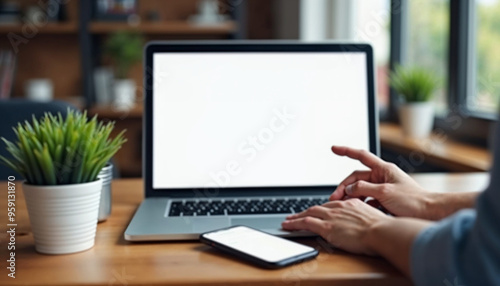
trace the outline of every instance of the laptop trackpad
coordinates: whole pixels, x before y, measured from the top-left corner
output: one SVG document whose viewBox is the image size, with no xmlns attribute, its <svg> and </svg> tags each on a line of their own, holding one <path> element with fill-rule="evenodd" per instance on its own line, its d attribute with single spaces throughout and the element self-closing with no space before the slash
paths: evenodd
<svg viewBox="0 0 500 286">
<path fill-rule="evenodd" d="M 211 231 L 218 229 L 223 228 L 230 226 L 230 221 L 228 217 L 199 217 L 191 219 L 192 223 L 192 228 L 193 232 L 197 233 L 201 233 Z"/>
<path fill-rule="evenodd" d="M 257 218 L 231 218 L 231 225 L 243 225 L 258 229 L 281 229 L 281 223 L 285 220 L 285 216 L 281 216 L 277 217 Z"/>
</svg>

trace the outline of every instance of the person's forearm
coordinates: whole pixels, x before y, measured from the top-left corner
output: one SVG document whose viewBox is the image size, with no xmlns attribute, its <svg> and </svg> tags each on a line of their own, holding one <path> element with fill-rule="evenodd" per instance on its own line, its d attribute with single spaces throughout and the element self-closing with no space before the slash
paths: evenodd
<svg viewBox="0 0 500 286">
<path fill-rule="evenodd" d="M 470 208 L 474 208 L 475 203 L 478 196 L 481 192 L 467 192 L 463 193 L 434 193 L 429 197 L 427 209 L 430 211 L 426 212 L 429 216 L 423 217 L 424 219 L 435 220 L 439 220 L 444 218 L 462 209 Z"/>
<path fill-rule="evenodd" d="M 388 218 L 388 219 L 375 223 L 368 231 L 365 243 L 376 253 L 385 258 L 407 275 L 410 276 L 410 268 L 411 248 L 414 240 L 420 231 L 429 226 L 430 226 L 431 222 L 422 220 L 407 218 Z"/>
</svg>

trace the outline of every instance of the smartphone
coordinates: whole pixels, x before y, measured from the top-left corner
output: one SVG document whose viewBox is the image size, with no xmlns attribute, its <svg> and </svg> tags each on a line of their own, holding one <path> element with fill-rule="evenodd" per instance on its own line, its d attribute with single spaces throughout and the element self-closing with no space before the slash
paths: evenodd
<svg viewBox="0 0 500 286">
<path fill-rule="evenodd" d="M 207 232 L 200 235 L 201 242 L 255 264 L 261 267 L 273 269 L 283 267 L 311 259 L 317 256 L 319 252 L 314 248 L 307 246 L 282 238 L 245 226 L 234 226 L 228 228 Z"/>
</svg>

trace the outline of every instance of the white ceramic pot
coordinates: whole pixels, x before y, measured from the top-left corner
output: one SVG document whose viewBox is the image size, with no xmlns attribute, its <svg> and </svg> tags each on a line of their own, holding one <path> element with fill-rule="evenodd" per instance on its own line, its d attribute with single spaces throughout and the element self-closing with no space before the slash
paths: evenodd
<svg viewBox="0 0 500 286">
<path fill-rule="evenodd" d="M 23 189 L 30 219 L 31 227 L 35 241 L 35 247 L 38 252 L 48 254 L 65 254 L 79 252 L 92 248 L 94 244 L 98 217 L 98 213 L 102 183 L 101 179 L 90 183 L 65 185 L 45 186 L 39 186 L 23 184 Z"/>
<path fill-rule="evenodd" d="M 433 126 L 434 118 L 434 107 L 432 102 L 418 102 L 416 103 L 407 103 L 400 106 L 399 111 L 399 117 L 403 132 L 405 136 L 416 138 L 424 138 L 429 136 L 431 132 Z"/>
<path fill-rule="evenodd" d="M 122 80 L 114 80 L 114 106 L 118 109 L 122 109 L 127 110 L 133 107 L 135 103 L 135 90 L 136 86 L 134 80 L 128 79 Z"/>
</svg>

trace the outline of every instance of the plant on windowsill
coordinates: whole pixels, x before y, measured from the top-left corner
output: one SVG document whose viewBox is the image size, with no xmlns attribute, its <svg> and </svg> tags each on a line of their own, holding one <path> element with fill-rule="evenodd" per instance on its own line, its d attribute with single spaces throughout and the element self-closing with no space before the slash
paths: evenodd
<svg viewBox="0 0 500 286">
<path fill-rule="evenodd" d="M 121 31 L 111 34 L 105 43 L 104 49 L 104 53 L 111 61 L 114 70 L 115 80 L 113 85 L 114 99 L 113 101 L 116 108 L 126 110 L 132 108 L 135 102 L 135 91 L 136 85 L 134 81 L 128 77 L 131 67 L 140 61 L 142 57 L 142 51 L 144 40 L 140 33 L 128 31 Z"/>
<path fill-rule="evenodd" d="M 33 118 L 32 123 L 25 120 L 24 124 L 19 123 L 14 129 L 17 139 L 14 143 L 2 138 L 12 158 L 0 157 L 0 161 L 24 176 L 23 190 L 35 240 L 35 247 L 38 252 L 49 254 L 63 254 L 83 251 L 93 247 L 96 230 L 99 204 L 102 182 L 98 178 L 98 174 L 108 161 L 121 147 L 126 140 L 123 136 L 125 129 L 112 140 L 110 136 L 115 124 L 98 122 L 96 117 L 89 120 L 86 113 L 77 113 L 69 109 L 65 118 L 59 113 L 56 117 L 48 112 L 40 119 Z"/>
<path fill-rule="evenodd" d="M 426 70 L 420 67 L 407 67 L 397 66 L 394 71 L 390 74 L 390 85 L 399 95 L 402 99 L 403 103 L 399 108 L 399 117 L 403 132 L 407 136 L 415 138 L 423 138 L 429 136 L 432 129 L 434 118 L 434 106 L 432 102 L 433 96 L 435 92 L 440 85 L 440 82 L 433 73 Z"/>
</svg>

